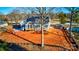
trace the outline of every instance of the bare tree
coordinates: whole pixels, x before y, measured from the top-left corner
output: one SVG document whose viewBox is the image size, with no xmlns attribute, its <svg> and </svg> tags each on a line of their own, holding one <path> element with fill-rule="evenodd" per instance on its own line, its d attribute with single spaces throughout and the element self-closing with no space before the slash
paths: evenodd
<svg viewBox="0 0 79 59">
<path fill-rule="evenodd" d="M 8 17 L 11 21 L 15 21 L 17 25 L 18 21 L 22 21 L 22 20 L 25 20 L 27 18 L 27 15 L 26 12 L 24 11 L 24 9 L 22 9 L 22 7 L 19 8 L 19 7 L 16 8 L 15 9 L 13 9 L 13 11 L 10 14 L 8 14 Z M 25 31 L 25 26 L 24 26 L 24 31 Z M 24 25 L 25 25 L 25 24 Z"/>
<path fill-rule="evenodd" d="M 72 27 L 72 23 L 74 18 L 74 14 L 75 15 L 78 10 L 79 12 L 79 8 L 75 7 L 65 7 L 70 13 L 70 29 L 69 27 L 70 35 L 71 38 Z"/>
<path fill-rule="evenodd" d="M 50 15 L 51 11 L 55 8 L 47 7 L 36 7 L 34 11 L 39 17 L 40 15 L 41 27 L 41 46 L 43 49 L 44 45 L 44 32 L 43 25 L 45 24 L 46 18 L 46 17 L 50 17 Z M 32 11 L 33 11 L 33 10 L 32 9 Z"/>
<path fill-rule="evenodd" d="M 0 14 L 0 20 L 4 20 L 4 15 L 1 11 Z"/>
<path fill-rule="evenodd" d="M 0 13 L 0 21 L 3 21 L 7 23 L 8 25 L 8 22 L 6 18 L 6 14 L 5 16 L 1 11 Z"/>
</svg>

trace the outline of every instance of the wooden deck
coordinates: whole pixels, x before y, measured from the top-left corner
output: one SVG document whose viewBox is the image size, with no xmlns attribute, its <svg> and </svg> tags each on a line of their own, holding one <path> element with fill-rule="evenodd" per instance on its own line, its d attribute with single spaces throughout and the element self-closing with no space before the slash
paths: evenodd
<svg viewBox="0 0 79 59">
<path fill-rule="evenodd" d="M 41 48 L 41 34 L 33 32 L 34 31 L 18 31 L 13 33 L 5 32 L 0 35 L 0 39 L 9 43 L 13 43 L 17 44 L 26 49 L 34 51 L 38 50 L 39 52 L 39 50 L 46 51 L 58 51 L 69 50 L 73 51 L 71 50 L 76 50 L 73 46 L 73 45 L 70 40 L 71 39 L 67 36 L 67 32 L 66 34 L 63 30 L 53 28 L 49 30 L 48 29 L 48 33 L 44 34 L 44 41 L 45 47 L 43 48 Z"/>
</svg>

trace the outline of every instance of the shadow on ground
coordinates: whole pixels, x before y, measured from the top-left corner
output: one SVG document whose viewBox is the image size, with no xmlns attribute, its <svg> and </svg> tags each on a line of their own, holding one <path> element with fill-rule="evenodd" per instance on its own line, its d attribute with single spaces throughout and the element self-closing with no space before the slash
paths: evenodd
<svg viewBox="0 0 79 59">
<path fill-rule="evenodd" d="M 26 51 L 28 50 L 20 46 L 13 43 L 8 43 L 4 41 L 0 40 L 0 49 L 3 49 L 0 51 Z"/>
</svg>

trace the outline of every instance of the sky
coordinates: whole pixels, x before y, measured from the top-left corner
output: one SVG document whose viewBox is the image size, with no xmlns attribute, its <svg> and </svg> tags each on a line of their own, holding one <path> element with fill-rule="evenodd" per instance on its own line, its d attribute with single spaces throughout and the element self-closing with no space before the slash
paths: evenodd
<svg viewBox="0 0 79 59">
<path fill-rule="evenodd" d="M 0 11 L 1 13 L 6 14 L 10 13 L 15 7 L 0 7 Z"/>
<path fill-rule="evenodd" d="M 0 13 L 6 14 L 10 14 L 8 13 L 12 12 L 13 9 L 15 9 L 15 7 L 0 7 Z M 63 12 L 68 13 L 68 11 L 64 9 Z M 54 12 L 56 12 L 55 10 Z"/>
</svg>

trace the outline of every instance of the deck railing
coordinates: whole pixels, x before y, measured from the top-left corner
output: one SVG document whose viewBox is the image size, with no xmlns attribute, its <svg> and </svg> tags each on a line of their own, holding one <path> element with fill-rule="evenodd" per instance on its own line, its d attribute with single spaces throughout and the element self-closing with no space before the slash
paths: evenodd
<svg viewBox="0 0 79 59">
<path fill-rule="evenodd" d="M 70 35 L 70 32 L 64 28 L 64 31 L 69 39 L 70 42 L 72 47 L 73 47 L 73 50 L 78 50 L 79 49 L 76 39 L 72 36 L 74 35 Z"/>
</svg>

